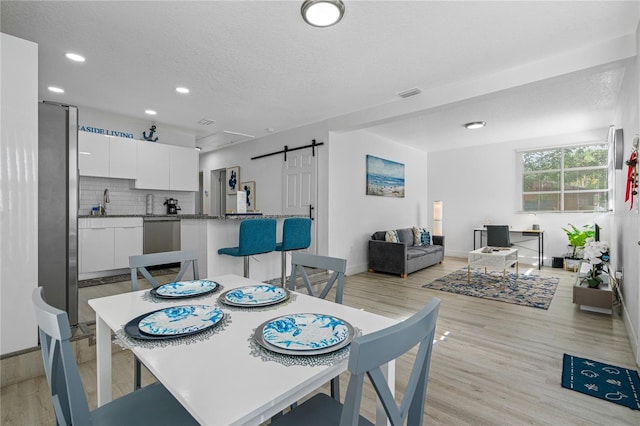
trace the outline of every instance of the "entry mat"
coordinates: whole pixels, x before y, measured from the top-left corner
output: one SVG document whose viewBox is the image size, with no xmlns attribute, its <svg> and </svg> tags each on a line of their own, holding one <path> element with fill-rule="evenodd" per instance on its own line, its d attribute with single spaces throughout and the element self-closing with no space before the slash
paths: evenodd
<svg viewBox="0 0 640 426">
<path fill-rule="evenodd" d="M 640 377 L 636 371 L 570 355 L 564 354 L 563 362 L 562 383 L 563 387 L 628 407 L 635 410 L 640 410 Z"/>
</svg>

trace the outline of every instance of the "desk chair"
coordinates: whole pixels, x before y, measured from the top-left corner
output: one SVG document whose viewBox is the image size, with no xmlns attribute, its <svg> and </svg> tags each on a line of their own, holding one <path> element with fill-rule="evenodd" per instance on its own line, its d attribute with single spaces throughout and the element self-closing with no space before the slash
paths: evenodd
<svg viewBox="0 0 640 426">
<path fill-rule="evenodd" d="M 178 273 L 174 278 L 174 282 L 180 281 L 191 265 L 193 269 L 193 280 L 199 279 L 197 251 L 193 250 L 185 250 L 183 251 L 177 251 L 165 252 L 131 256 L 129 258 L 129 264 L 131 272 L 131 283 L 132 291 L 138 291 L 138 286 L 137 277 L 139 271 L 155 289 L 160 285 L 153 277 L 146 268 L 150 266 L 155 266 L 181 262 L 181 267 Z M 141 365 L 139 360 L 134 355 L 134 390 L 141 389 Z"/>
<path fill-rule="evenodd" d="M 249 265 L 249 256 L 275 251 L 276 245 L 276 219 L 264 219 L 252 219 L 244 220 L 240 223 L 239 236 L 239 245 L 236 247 L 228 247 L 219 249 L 217 254 L 227 255 L 244 258 L 244 277 L 248 279 L 250 274 Z"/>
<path fill-rule="evenodd" d="M 311 245 L 311 226 L 312 222 L 310 218 L 295 217 L 297 218 L 286 218 L 283 223 L 283 229 L 282 242 L 276 244 L 275 250 L 281 252 L 281 283 L 284 288 L 286 285 L 286 251 L 305 249 Z"/>
<path fill-rule="evenodd" d="M 348 363 L 348 370 L 351 374 L 345 399 L 343 404 L 325 394 L 318 394 L 271 422 L 272 426 L 304 425 L 309 426 L 338 425 L 342 426 L 363 425 L 374 425 L 359 414 L 362 396 L 365 372 L 369 378 L 384 408 L 390 423 L 395 426 L 407 424 L 413 426 L 422 425 L 432 349 L 440 300 L 434 297 L 429 304 L 417 313 L 402 322 L 382 330 L 362 336 L 355 337 L 352 341 Z M 389 385 L 380 367 L 406 353 L 418 344 L 419 346 L 400 407 L 389 390 Z"/>
<path fill-rule="evenodd" d="M 292 268 L 289 286 L 289 290 L 295 290 L 298 273 L 301 277 L 309 295 L 325 299 L 328 293 L 337 281 L 335 301 L 337 303 L 342 304 L 343 293 L 346 269 L 346 259 L 336 258 L 297 252 L 292 254 Z M 311 281 L 304 267 L 315 268 L 334 271 L 328 279 L 320 294 L 316 295 L 313 290 Z M 337 377 L 331 380 L 331 396 L 337 400 L 340 400 L 339 378 Z"/>
<path fill-rule="evenodd" d="M 199 279 L 197 251 L 193 250 L 186 250 L 182 251 L 176 251 L 156 253 L 132 256 L 129 257 L 129 264 L 131 272 L 131 279 L 132 291 L 138 291 L 137 274 L 139 271 L 154 288 L 161 286 L 153 277 L 146 268 L 150 266 L 154 266 L 175 263 L 181 263 L 181 268 L 173 281 L 181 281 L 188 269 L 191 265 L 193 269 L 193 279 Z"/>
<path fill-rule="evenodd" d="M 492 247 L 511 247 L 510 236 L 510 229 L 508 225 L 486 225 L 487 233 L 487 246 Z"/>
<path fill-rule="evenodd" d="M 32 296 L 39 332 L 42 356 L 47 379 L 53 403 L 57 425 L 123 425 L 127 424 L 144 425 L 199 425 L 196 421 L 172 395 L 158 382 L 126 395 L 94 410 L 90 411 L 76 361 L 70 344 L 71 332 L 67 313 L 49 305 L 44 300 L 42 286 L 33 290 Z"/>
</svg>

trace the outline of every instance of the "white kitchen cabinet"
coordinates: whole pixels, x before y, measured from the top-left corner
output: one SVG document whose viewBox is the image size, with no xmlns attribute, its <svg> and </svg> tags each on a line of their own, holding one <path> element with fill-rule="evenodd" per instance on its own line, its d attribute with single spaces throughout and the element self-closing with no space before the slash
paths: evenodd
<svg viewBox="0 0 640 426">
<path fill-rule="evenodd" d="M 168 190 L 170 186 L 169 170 L 170 166 L 171 149 L 170 145 L 142 141 L 137 144 L 137 177 L 135 183 L 135 188 L 144 189 L 151 189 Z"/>
<path fill-rule="evenodd" d="M 83 218 L 78 221 L 79 233 L 79 274 L 87 274 L 118 269 L 128 268 L 129 262 L 129 256 L 142 254 L 143 246 L 143 225 L 142 218 L 115 218 L 101 217 L 99 218 Z"/>
<path fill-rule="evenodd" d="M 198 179 L 199 163 L 198 153 L 195 149 L 182 147 L 172 146 L 170 160 L 170 189 L 182 191 L 199 191 Z"/>
<path fill-rule="evenodd" d="M 83 176 L 106 177 L 115 178 L 134 179 L 138 176 L 136 172 L 137 166 L 137 147 L 138 141 L 128 138 L 106 136 L 101 134 L 80 131 L 78 136 L 79 150 L 79 174 Z"/>
<path fill-rule="evenodd" d="M 78 134 L 78 159 L 79 175 L 84 176 L 109 177 L 109 138 L 101 134 L 80 131 Z"/>
<path fill-rule="evenodd" d="M 137 179 L 137 145 L 142 142 L 129 138 L 114 137 L 109 138 L 109 177 L 113 178 L 132 179 Z"/>
<path fill-rule="evenodd" d="M 143 230 L 142 221 L 139 226 L 120 227 L 114 228 L 114 265 L 115 269 L 125 268 L 129 268 L 129 256 L 138 255 L 143 254 Z"/>
<path fill-rule="evenodd" d="M 195 149 L 170 145 L 139 141 L 138 145 L 137 172 L 135 188 L 144 189 L 187 191 L 198 191 L 198 174 L 199 170 L 198 153 Z"/>
</svg>

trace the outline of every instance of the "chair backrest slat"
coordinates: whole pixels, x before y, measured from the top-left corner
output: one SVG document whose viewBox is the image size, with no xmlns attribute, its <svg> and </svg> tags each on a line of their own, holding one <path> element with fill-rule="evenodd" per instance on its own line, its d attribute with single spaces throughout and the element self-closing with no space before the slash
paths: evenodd
<svg viewBox="0 0 640 426">
<path fill-rule="evenodd" d="M 43 361 L 54 408 L 57 423 L 61 425 L 91 425 L 91 418 L 89 408 L 77 365 L 70 342 L 71 330 L 66 312 L 60 310 L 49 305 L 44 301 L 43 288 L 39 287 L 32 292 L 32 301 L 34 305 L 39 331 Z"/>
<path fill-rule="evenodd" d="M 289 285 L 289 290 L 295 290 L 295 287 L 298 274 L 302 277 L 303 282 L 309 294 L 315 297 L 325 298 L 335 283 L 337 282 L 335 303 L 342 303 L 343 292 L 346 269 L 346 259 L 315 255 L 306 253 L 294 252 L 292 255 L 292 267 Z M 318 296 L 315 295 L 309 278 L 304 267 L 316 268 L 324 270 L 329 270 L 333 271 L 321 292 Z"/>
<path fill-rule="evenodd" d="M 388 328 L 366 335 L 354 338 L 351 344 L 348 369 L 351 374 L 340 422 L 341 426 L 356 424 L 362 397 L 363 380 L 365 373 L 371 381 L 392 425 L 400 426 L 407 420 L 410 425 L 421 425 L 426 395 L 427 382 L 440 300 L 434 297 L 428 305 L 406 320 Z M 408 383 L 402 401 L 398 406 L 389 389 L 389 385 L 381 370 L 381 366 L 411 350 L 415 345 L 419 345 Z"/>
<path fill-rule="evenodd" d="M 138 290 L 137 277 L 139 271 L 147 281 L 155 288 L 160 285 L 147 270 L 147 267 L 152 266 L 176 263 L 181 263 L 181 267 L 174 280 L 177 281 L 181 280 L 190 266 L 193 268 L 193 275 L 194 279 L 199 279 L 198 262 L 197 252 L 194 250 L 184 250 L 180 251 L 176 251 L 156 253 L 132 256 L 129 257 L 129 264 L 131 272 L 131 283 L 133 292 Z"/>
</svg>

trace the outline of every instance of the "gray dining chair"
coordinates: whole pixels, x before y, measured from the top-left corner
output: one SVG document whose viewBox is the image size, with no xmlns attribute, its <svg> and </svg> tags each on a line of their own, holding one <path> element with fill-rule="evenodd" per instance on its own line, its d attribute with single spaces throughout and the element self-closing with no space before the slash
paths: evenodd
<svg viewBox="0 0 640 426">
<path fill-rule="evenodd" d="M 193 272 L 193 279 L 199 279 L 198 262 L 198 256 L 196 250 L 184 250 L 180 251 L 175 251 L 129 256 L 129 265 L 131 272 L 131 281 L 132 291 L 138 291 L 138 284 L 137 280 L 139 271 L 147 281 L 155 288 L 160 286 L 147 269 L 147 267 L 169 264 L 181 263 L 181 267 L 174 280 L 180 282 L 191 265 Z"/>
<path fill-rule="evenodd" d="M 433 298 L 423 309 L 404 321 L 376 332 L 354 338 L 351 344 L 347 370 L 351 373 L 344 404 L 325 394 L 318 394 L 279 417 L 273 419 L 271 425 L 276 426 L 302 425 L 309 426 L 338 425 L 342 426 L 361 425 L 374 425 L 359 414 L 363 394 L 364 376 L 368 376 L 384 408 L 390 424 L 396 426 L 404 425 L 417 426 L 422 425 L 433 343 L 440 302 L 439 298 Z M 403 355 L 418 344 L 418 348 L 403 397 L 399 406 L 391 392 L 381 366 Z"/>
<path fill-rule="evenodd" d="M 31 293 L 39 330 L 40 342 L 45 371 L 52 399 L 57 425 L 197 425 L 199 424 L 174 397 L 158 382 L 128 394 L 94 410 L 90 411 L 78 368 L 70 342 L 72 335 L 67 313 L 49 305 L 44 300 L 44 288 L 38 287 Z"/>
<path fill-rule="evenodd" d="M 289 284 L 289 290 L 296 290 L 297 275 L 300 275 L 309 295 L 325 299 L 327 295 L 335 283 L 337 283 L 336 288 L 335 303 L 342 304 L 343 293 L 346 269 L 346 259 L 323 256 L 306 253 L 296 252 L 292 254 L 292 267 Z M 314 268 L 333 271 L 326 283 L 318 295 L 313 289 L 311 280 L 306 272 L 305 267 Z M 331 380 L 331 396 L 338 400 L 340 399 L 339 376 Z M 325 281 L 321 279 L 320 284 Z M 314 286 L 319 283 L 313 283 Z"/>
<path fill-rule="evenodd" d="M 183 250 L 181 251 L 176 251 L 155 253 L 131 256 L 129 258 L 129 264 L 131 272 L 131 283 L 132 291 L 138 291 L 138 271 L 155 289 L 161 285 L 158 283 L 147 269 L 146 267 L 170 264 L 181 263 L 180 269 L 173 281 L 181 281 L 191 266 L 193 273 L 193 279 L 199 279 L 198 262 L 197 252 L 194 250 Z M 141 389 L 141 364 L 137 357 L 134 356 L 134 390 Z"/>
<path fill-rule="evenodd" d="M 346 268 L 346 259 L 316 255 L 305 253 L 296 252 L 292 254 L 292 267 L 289 285 L 289 290 L 295 290 L 297 276 L 300 275 L 308 293 L 312 296 L 321 298 L 325 298 L 335 283 L 337 283 L 336 290 L 335 302 L 341 304 L 342 302 Z M 311 281 L 304 267 L 333 271 L 318 296 L 313 290 Z"/>
</svg>

